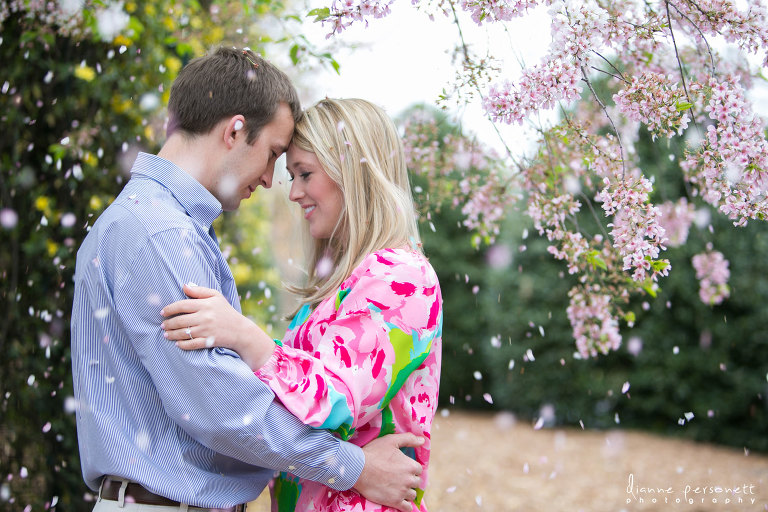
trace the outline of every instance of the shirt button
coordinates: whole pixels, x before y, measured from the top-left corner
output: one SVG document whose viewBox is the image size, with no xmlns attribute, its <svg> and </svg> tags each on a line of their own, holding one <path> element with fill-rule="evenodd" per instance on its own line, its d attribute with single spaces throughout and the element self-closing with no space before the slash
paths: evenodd
<svg viewBox="0 0 768 512">
<path fill-rule="evenodd" d="M 333 477 L 328 480 L 329 485 L 330 484 L 333 484 L 335 482 L 335 478 Z"/>
</svg>

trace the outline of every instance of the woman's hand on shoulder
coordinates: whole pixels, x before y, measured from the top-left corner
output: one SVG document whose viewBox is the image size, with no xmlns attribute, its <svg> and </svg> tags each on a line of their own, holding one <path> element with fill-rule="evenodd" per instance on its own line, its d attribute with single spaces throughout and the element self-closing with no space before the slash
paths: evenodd
<svg viewBox="0 0 768 512">
<path fill-rule="evenodd" d="M 183 290 L 190 299 L 180 300 L 165 307 L 161 312 L 166 319 L 161 325 L 165 332 L 164 336 L 183 350 L 192 350 L 216 347 L 223 347 L 235 351 L 254 370 L 260 368 L 267 361 L 274 351 L 274 342 L 260 327 L 237 311 L 218 290 L 189 284 L 184 286 Z"/>
</svg>

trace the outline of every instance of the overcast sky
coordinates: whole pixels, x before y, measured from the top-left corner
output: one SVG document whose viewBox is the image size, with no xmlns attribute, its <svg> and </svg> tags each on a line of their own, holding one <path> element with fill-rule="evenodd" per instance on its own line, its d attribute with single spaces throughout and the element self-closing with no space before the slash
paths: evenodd
<svg viewBox="0 0 768 512">
<path fill-rule="evenodd" d="M 451 20 L 439 14 L 432 22 L 425 13 L 417 11 L 407 0 L 393 3 L 390 16 L 380 19 L 371 19 L 367 28 L 360 22 L 336 36 L 346 43 L 359 43 L 355 48 L 335 51 L 334 56 L 341 65 L 340 76 L 330 70 L 303 77 L 303 103 L 309 105 L 325 97 L 361 97 L 382 106 L 393 118 L 415 103 L 434 104 L 444 88 L 448 87 L 454 77 L 455 69 L 451 62 L 453 49 L 459 41 L 458 30 Z M 468 16 L 462 18 L 462 28 L 466 40 L 482 52 L 492 44 L 494 57 L 506 59 L 505 70 L 513 80 L 519 71 L 519 60 L 524 59 L 529 64 L 538 63 L 549 44 L 549 22 L 544 9 L 537 9 L 531 16 L 508 23 L 512 30 L 508 33 L 500 32 L 496 26 L 478 27 Z M 480 140 L 500 151 L 502 146 L 490 123 L 483 114 L 478 103 L 459 111 L 452 103 L 453 112 L 460 116 L 465 129 L 476 134 Z M 529 137 L 520 127 L 502 127 L 508 144 L 514 145 L 513 151 L 521 151 Z M 324 43 L 328 29 L 317 23 L 308 23 L 305 27 L 307 37 L 319 44 Z"/>
</svg>

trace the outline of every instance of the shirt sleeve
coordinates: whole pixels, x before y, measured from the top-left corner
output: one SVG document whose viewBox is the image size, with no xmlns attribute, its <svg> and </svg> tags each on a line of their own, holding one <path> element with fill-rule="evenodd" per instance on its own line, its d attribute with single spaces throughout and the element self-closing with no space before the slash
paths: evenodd
<svg viewBox="0 0 768 512">
<path fill-rule="evenodd" d="M 314 427 L 334 430 L 344 438 L 348 438 L 356 426 L 365 424 L 382 411 L 407 380 L 421 365 L 430 353 L 434 338 L 440 335 L 441 301 L 436 280 L 428 274 L 432 267 L 395 262 L 376 262 L 363 271 L 351 287 L 341 289 L 336 298 L 336 313 L 329 319 L 319 321 L 311 327 L 313 334 L 320 337 L 319 343 L 313 342 L 316 349 L 313 354 L 287 346 L 278 346 L 272 358 L 255 374 L 268 384 L 286 407 L 301 420 Z"/>
<path fill-rule="evenodd" d="M 364 465 L 364 456 L 359 447 L 340 441 L 329 433 L 309 428 L 274 400 L 274 395 L 233 352 L 223 349 L 183 351 L 164 338 L 160 327 L 162 306 L 184 298 L 182 284 L 190 282 L 220 290 L 218 261 L 202 239 L 180 229 L 171 229 L 152 236 L 115 286 L 115 308 L 139 359 L 152 381 L 165 411 L 188 435 L 214 451 L 256 466 L 291 472 L 303 478 L 319 482 L 338 490 L 348 490 L 357 481 Z"/>
</svg>

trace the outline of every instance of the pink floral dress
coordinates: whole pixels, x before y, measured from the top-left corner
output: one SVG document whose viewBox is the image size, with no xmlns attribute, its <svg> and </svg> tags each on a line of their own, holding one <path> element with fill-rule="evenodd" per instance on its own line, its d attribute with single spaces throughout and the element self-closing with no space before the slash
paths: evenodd
<svg viewBox="0 0 768 512">
<path fill-rule="evenodd" d="M 406 449 L 424 468 L 421 485 L 412 510 L 427 511 L 422 495 L 427 481 L 431 426 L 436 411 L 440 373 L 442 324 L 442 299 L 437 276 L 425 257 L 418 252 L 402 249 L 385 249 L 369 255 L 342 284 L 336 294 L 320 303 L 313 312 L 306 304 L 294 318 L 283 341 L 271 358 L 256 374 L 271 387 L 285 407 L 307 424 L 332 431 L 341 438 L 361 446 L 378 437 L 393 432 L 410 432 L 426 437 L 426 443 L 417 449 Z M 282 473 L 275 481 L 272 492 L 272 510 L 277 512 L 292 511 L 388 511 L 395 510 L 366 500 L 354 490 L 336 491 L 324 485 Z"/>
</svg>

